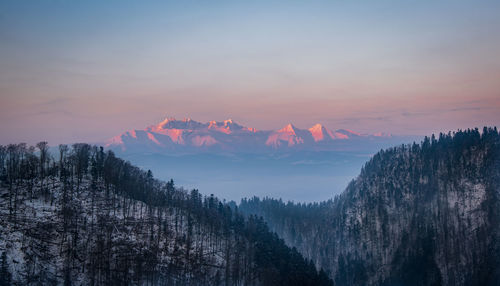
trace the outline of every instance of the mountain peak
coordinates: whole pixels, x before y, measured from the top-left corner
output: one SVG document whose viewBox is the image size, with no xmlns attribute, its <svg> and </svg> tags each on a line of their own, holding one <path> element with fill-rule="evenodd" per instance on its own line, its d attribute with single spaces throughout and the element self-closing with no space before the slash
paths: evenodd
<svg viewBox="0 0 500 286">
<path fill-rule="evenodd" d="M 173 117 L 167 117 L 169 116 L 165 117 L 165 119 L 163 119 L 160 123 L 159 122 L 157 126 L 163 126 L 169 123 L 170 122 L 176 121 L 177 120 Z"/>
<path fill-rule="evenodd" d="M 228 119 L 223 121 L 225 127 L 228 128 L 237 127 L 238 129 L 242 127 L 243 126 L 241 126 L 230 118 Z"/>
<path fill-rule="evenodd" d="M 207 128 L 209 129 L 216 130 L 223 133 L 230 134 L 234 131 L 240 131 L 244 130 L 251 131 L 251 129 L 247 128 L 245 128 L 242 126 L 238 124 L 231 119 L 228 119 L 221 122 L 218 122 L 214 120 L 208 122 L 208 124 Z"/>
<path fill-rule="evenodd" d="M 271 146 L 275 148 L 282 146 L 282 143 L 286 142 L 286 146 L 292 146 L 304 143 L 304 139 L 297 134 L 297 131 L 299 131 L 293 124 L 289 123 L 286 126 L 279 130 L 274 132 L 270 135 L 266 141 L 266 145 Z"/>
<path fill-rule="evenodd" d="M 202 124 L 196 121 L 195 121 L 188 117 L 181 120 L 178 120 L 173 117 L 167 117 L 162 121 L 158 124 L 157 124 L 155 129 L 157 130 L 168 129 L 194 129 L 198 128 L 202 126 Z"/>
<path fill-rule="evenodd" d="M 295 126 L 292 124 L 290 123 L 288 124 L 277 132 L 282 132 L 291 133 L 295 134 L 295 130 L 296 130 Z"/>
<path fill-rule="evenodd" d="M 170 127 L 166 127 L 170 124 L 181 123 L 186 123 L 195 122 L 197 121 L 193 121 L 190 117 L 184 118 L 182 120 L 178 120 L 174 117 L 169 117 L 167 116 L 166 118 L 156 125 L 159 127 L 168 128 Z"/>
<path fill-rule="evenodd" d="M 325 139 L 325 133 L 328 133 L 325 127 L 319 123 L 316 124 L 308 129 L 311 134 L 315 142 Z"/>
<path fill-rule="evenodd" d="M 314 125 L 310 128 L 308 129 L 311 130 L 323 130 L 325 128 L 322 124 L 318 123 Z"/>
</svg>

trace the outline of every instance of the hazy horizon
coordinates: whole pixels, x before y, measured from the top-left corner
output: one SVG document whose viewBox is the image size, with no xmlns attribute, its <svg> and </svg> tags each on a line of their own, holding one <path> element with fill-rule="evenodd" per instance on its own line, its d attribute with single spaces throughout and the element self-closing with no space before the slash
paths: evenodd
<svg viewBox="0 0 500 286">
<path fill-rule="evenodd" d="M 138 125 L 133 125 L 136 127 L 125 127 L 116 133 L 107 135 L 97 138 L 87 140 L 78 138 L 72 139 L 72 134 L 60 134 L 56 137 L 50 136 L 33 137 L 22 133 L 21 140 L 13 140 L 6 137 L 0 137 L 0 144 L 6 145 L 7 144 L 26 143 L 29 145 L 34 145 L 40 141 L 44 141 L 48 142 L 50 146 L 56 147 L 60 144 L 87 143 L 100 145 L 104 146 L 111 138 L 132 130 L 143 130 L 148 127 L 159 123 L 165 119 L 170 118 L 178 120 L 184 120 L 188 118 L 201 123 L 207 123 L 211 121 L 222 122 L 226 120 L 231 119 L 242 126 L 250 128 L 254 128 L 259 131 L 275 131 L 285 127 L 290 124 L 299 129 L 305 130 L 310 128 L 317 124 L 321 124 L 326 128 L 333 131 L 338 130 L 348 130 L 363 134 L 374 134 L 381 133 L 392 136 L 396 136 L 412 138 L 417 138 L 416 142 L 423 140 L 425 136 L 429 137 L 434 134 L 453 132 L 460 130 L 472 129 L 477 128 L 481 131 L 483 127 L 499 127 L 500 124 L 494 125 L 483 125 L 458 127 L 454 129 L 444 129 L 440 130 L 435 128 L 431 132 L 419 134 L 415 133 L 393 133 L 382 130 L 351 129 L 340 126 L 328 126 L 319 121 L 308 125 L 302 124 L 298 124 L 291 120 L 285 122 L 283 125 L 272 128 L 257 128 L 254 126 L 248 125 L 243 122 L 235 120 L 229 117 L 223 118 L 223 117 L 219 120 L 212 119 L 204 121 L 201 121 L 191 117 L 184 117 L 162 116 L 159 120 L 142 126 Z M 46 138 L 56 138 L 54 141 Z"/>
</svg>

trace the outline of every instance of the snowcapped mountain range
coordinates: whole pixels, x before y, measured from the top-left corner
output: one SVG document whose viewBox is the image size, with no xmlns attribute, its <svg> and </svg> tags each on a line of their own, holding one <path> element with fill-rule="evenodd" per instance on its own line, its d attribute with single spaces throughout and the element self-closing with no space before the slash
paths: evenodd
<svg viewBox="0 0 500 286">
<path fill-rule="evenodd" d="M 173 118 L 167 118 L 158 124 L 150 126 L 142 130 L 129 130 L 106 141 L 105 146 L 109 148 L 121 151 L 150 151 L 159 152 L 172 151 L 189 152 L 208 151 L 251 152 L 285 150 L 305 150 L 324 151 L 336 150 L 340 147 L 345 147 L 355 142 L 385 139 L 392 138 L 390 134 L 379 133 L 375 134 L 361 134 L 350 130 L 340 129 L 333 131 L 328 129 L 321 124 L 317 124 L 308 129 L 300 129 L 290 124 L 278 130 L 259 130 L 241 125 L 230 119 L 222 121 L 212 121 L 205 123 L 198 122 L 189 118 L 181 120 Z"/>
</svg>

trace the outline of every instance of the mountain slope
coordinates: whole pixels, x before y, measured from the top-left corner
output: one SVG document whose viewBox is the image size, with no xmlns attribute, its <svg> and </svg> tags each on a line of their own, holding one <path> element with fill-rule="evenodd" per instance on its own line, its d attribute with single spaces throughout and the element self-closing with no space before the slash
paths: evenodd
<svg viewBox="0 0 500 286">
<path fill-rule="evenodd" d="M 426 138 L 421 144 L 406 145 L 379 152 L 366 164 L 358 178 L 350 183 L 346 190 L 333 200 L 316 204 L 293 204 L 271 199 L 260 200 L 256 198 L 242 201 L 239 209 L 245 213 L 261 215 L 288 245 L 296 247 L 302 254 L 326 270 L 338 285 L 500 285 L 500 137 L 496 129 L 485 128 L 481 134 L 476 130 L 461 131 L 447 135 L 441 134 L 438 140 Z"/>
<path fill-rule="evenodd" d="M 23 144 L 0 146 L 0 250 L 2 254 L 0 283 L 19 285 L 249 285 L 332 285 L 324 272 L 316 272 L 314 264 L 306 260 L 294 249 L 290 249 L 275 234 L 271 233 L 261 219 L 254 217 L 245 218 L 213 196 L 202 197 L 197 190 L 188 191 L 174 187 L 173 181 L 165 182 L 155 180 L 150 171 L 145 172 L 118 158 L 111 152 L 84 144 L 75 144 L 71 150 L 65 145 L 60 146 L 59 160 L 51 159 L 46 143 L 38 143 L 40 156 L 36 156 L 33 148 Z"/>
</svg>

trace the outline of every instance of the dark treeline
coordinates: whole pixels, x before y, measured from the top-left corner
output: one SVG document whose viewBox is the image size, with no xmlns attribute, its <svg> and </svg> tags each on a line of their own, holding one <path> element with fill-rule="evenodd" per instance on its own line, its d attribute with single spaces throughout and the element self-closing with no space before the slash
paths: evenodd
<svg viewBox="0 0 500 286">
<path fill-rule="evenodd" d="M 86 144 L 60 145 L 57 154 L 50 154 L 47 142 L 40 142 L 34 147 L 23 143 L 0 146 L 0 253 L 0 285 L 239 285 L 332 285 L 332 281 L 309 260 L 305 260 L 297 251 L 286 246 L 283 240 L 269 230 L 263 219 L 255 216 L 244 217 L 234 208 L 212 196 L 203 196 L 196 190 L 188 191 L 175 187 L 173 181 L 165 182 L 154 179 L 151 171 L 144 171 L 117 157 L 111 151 L 105 152 L 103 148 Z"/>
<path fill-rule="evenodd" d="M 359 177 L 352 181 L 343 193 L 328 201 L 320 203 L 299 204 L 268 198 L 260 199 L 256 197 L 242 200 L 239 210 L 245 214 L 262 216 L 273 231 L 277 232 L 288 245 L 296 247 L 305 257 L 311 259 L 334 279 L 336 285 L 500 285 L 500 136 L 497 129 L 485 127 L 481 133 L 478 128 L 427 137 L 419 144 L 403 145 L 378 152 L 362 169 Z"/>
</svg>

